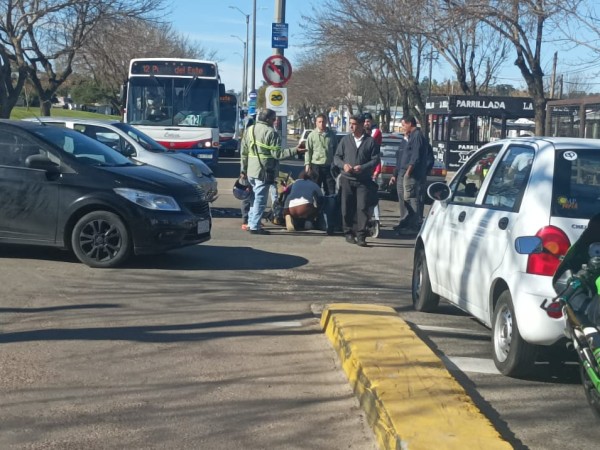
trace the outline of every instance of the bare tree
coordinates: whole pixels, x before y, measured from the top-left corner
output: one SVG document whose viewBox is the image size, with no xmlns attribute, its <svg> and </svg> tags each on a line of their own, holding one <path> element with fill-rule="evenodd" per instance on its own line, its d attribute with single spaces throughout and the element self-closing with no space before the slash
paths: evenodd
<svg viewBox="0 0 600 450">
<path fill-rule="evenodd" d="M 488 25 L 476 18 L 464 16 L 445 0 L 432 0 L 424 2 L 423 8 L 424 12 L 422 24 L 419 30 L 435 50 L 448 64 L 454 73 L 461 90 L 466 95 L 477 95 L 488 91 L 493 80 L 508 56 L 508 44 L 506 40 L 500 39 L 498 33 Z"/>
<path fill-rule="evenodd" d="M 341 54 L 348 55 L 351 62 L 350 70 L 365 74 L 378 67 L 385 67 L 386 77 L 390 76 L 403 98 L 403 107 L 410 108 L 421 116 L 424 111 L 424 99 L 418 89 L 424 44 L 420 36 L 412 34 L 413 28 L 408 24 L 404 23 L 406 14 L 399 10 L 399 3 L 388 0 L 372 0 L 368 8 L 358 7 L 354 0 L 325 0 L 319 9 L 313 9 L 313 17 L 308 19 L 307 36 L 312 48 L 320 48 L 323 42 L 327 42 L 327 48 Z"/>
<path fill-rule="evenodd" d="M 411 113 L 421 120 L 424 118 L 425 95 L 430 93 L 423 90 L 423 73 L 427 63 L 432 64 L 434 51 L 447 61 L 455 74 L 462 93 L 474 95 L 488 91 L 494 77 L 507 57 L 507 44 L 492 27 L 477 19 L 465 20 L 465 16 L 455 9 L 448 7 L 448 0 L 414 0 L 408 8 L 406 3 L 393 0 L 371 0 L 367 8 L 358 8 L 353 0 L 325 0 L 320 8 L 313 10 L 313 16 L 308 21 L 307 36 L 312 48 L 319 48 L 324 41 L 329 49 L 333 48 L 351 56 L 354 61 L 353 67 L 371 77 L 370 68 L 385 72 L 386 76 L 380 79 L 394 80 L 395 89 L 390 89 L 399 94 L 404 111 Z M 385 95 L 381 99 L 385 105 Z"/>
<path fill-rule="evenodd" d="M 157 18 L 164 9 L 163 4 L 164 0 L 51 0 L 45 1 L 9 0 L 2 4 L 0 11 L 0 44 L 2 50 L 17 72 L 26 71 L 40 98 L 40 114 L 50 115 L 51 99 L 59 88 L 72 73 L 75 57 L 100 24 L 111 18 L 134 17 L 145 19 Z M 3 103 L 2 114 L 7 115 L 13 107 L 5 108 Z M 4 86 L 9 85 L 5 79 Z"/>
<path fill-rule="evenodd" d="M 589 78 L 580 73 L 573 73 L 575 74 L 570 74 L 564 77 L 563 84 L 565 85 L 564 94 L 564 98 L 577 98 L 586 96 L 592 89 L 592 83 L 590 83 Z"/>
<path fill-rule="evenodd" d="M 114 107 L 119 108 L 120 104 L 119 92 L 122 84 L 127 77 L 130 59 L 144 57 L 174 57 L 207 59 L 216 60 L 216 52 L 208 50 L 175 31 L 170 24 L 150 23 L 146 20 L 135 17 L 109 17 L 98 24 L 96 32 L 92 34 L 82 47 L 74 66 L 75 70 L 91 74 L 94 81 L 103 91 Z"/>
<path fill-rule="evenodd" d="M 290 108 L 294 109 L 304 128 L 310 128 L 314 125 L 313 120 L 315 115 L 322 112 L 327 112 L 331 107 L 340 105 L 348 91 L 348 79 L 345 75 L 348 67 L 347 59 L 336 53 L 329 53 L 325 55 L 313 54 L 304 58 L 299 62 L 298 67 L 288 85 L 288 97 L 290 101 Z"/>
<path fill-rule="evenodd" d="M 591 1 L 585 2 L 577 2 L 574 6 L 571 2 L 567 2 L 564 6 L 564 12 L 571 20 L 557 22 L 557 28 L 561 31 L 565 46 L 580 46 L 589 49 L 591 53 L 590 59 L 584 62 L 589 63 L 597 63 L 600 59 L 600 6 L 597 2 Z"/>
<path fill-rule="evenodd" d="M 544 88 L 544 74 L 542 66 L 542 46 L 549 39 L 547 30 L 554 30 L 559 24 L 569 20 L 581 4 L 583 0 L 446 0 L 447 9 L 455 14 L 477 19 L 494 29 L 500 36 L 511 44 L 516 53 L 515 64 L 521 72 L 527 86 L 529 94 L 533 100 L 535 112 L 536 134 L 540 135 L 544 134 L 546 107 L 546 96 Z"/>
</svg>

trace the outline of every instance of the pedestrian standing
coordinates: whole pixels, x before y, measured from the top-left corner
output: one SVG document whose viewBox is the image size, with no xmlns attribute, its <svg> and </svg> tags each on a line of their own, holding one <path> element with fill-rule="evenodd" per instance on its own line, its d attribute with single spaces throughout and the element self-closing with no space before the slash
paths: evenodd
<svg viewBox="0 0 600 450">
<path fill-rule="evenodd" d="M 256 124 L 248 128 L 242 140 L 241 153 L 241 177 L 247 177 L 254 194 L 254 202 L 249 212 L 248 223 L 250 234 L 270 234 L 261 227 L 261 221 L 267 202 L 270 186 L 276 182 L 276 168 L 278 160 L 293 157 L 301 153 L 297 148 L 282 149 L 280 136 L 273 127 L 276 119 L 276 112 L 267 108 L 259 113 Z"/>
<path fill-rule="evenodd" d="M 381 147 L 383 140 L 383 136 L 378 126 L 375 122 L 371 113 L 368 112 L 363 114 L 364 120 L 364 126 L 366 134 L 371 136 L 375 141 L 378 146 Z M 380 225 L 380 214 L 378 202 L 373 208 L 372 217 L 377 227 L 381 226 Z M 372 177 L 373 182 L 377 183 L 377 180 L 382 170 L 381 160 L 373 172 Z"/>
<path fill-rule="evenodd" d="M 241 200 L 241 206 L 242 224 L 241 229 L 245 231 L 249 231 L 248 220 L 249 216 L 249 212 L 254 201 L 254 196 L 249 182 L 246 176 L 238 181 L 243 186 L 248 190 L 250 194 L 246 197 Z"/>
<path fill-rule="evenodd" d="M 402 127 L 408 143 L 403 150 L 399 152 L 395 172 L 391 179 L 390 184 L 396 183 L 400 208 L 400 222 L 396 228 L 399 234 L 413 234 L 419 232 L 420 213 L 423 209 L 423 199 L 420 192 L 426 176 L 426 157 L 428 145 L 427 139 L 417 126 L 416 119 L 412 116 L 404 116 L 401 121 Z"/>
<path fill-rule="evenodd" d="M 375 141 L 377 145 L 381 146 L 383 138 L 381 131 L 378 126 L 375 122 L 371 113 L 368 112 L 363 114 L 364 120 L 365 120 L 364 124 L 365 132 L 372 137 Z"/>
<path fill-rule="evenodd" d="M 341 198 L 341 206 L 343 229 L 346 241 L 363 247 L 367 246 L 366 239 L 368 222 L 370 218 L 370 211 L 376 202 L 377 192 L 377 186 L 372 180 L 372 173 L 380 160 L 379 153 L 379 147 L 373 138 L 365 133 L 364 126 L 364 119 L 362 115 L 353 115 L 350 119 L 350 125 L 351 133 L 343 137 L 338 145 L 334 158 L 334 163 L 341 171 L 339 182 Z"/>
<path fill-rule="evenodd" d="M 307 173 L 316 172 L 317 176 L 317 182 L 322 188 L 326 196 L 335 194 L 335 180 L 331 172 L 331 166 L 337 144 L 336 133 L 327 126 L 328 120 L 326 115 L 322 113 L 316 116 L 316 128 L 308 135 L 306 143 L 305 164 L 305 170 Z"/>
<path fill-rule="evenodd" d="M 269 187 L 269 195 L 271 202 L 271 215 L 274 222 L 275 218 L 275 209 L 277 208 L 278 198 L 278 190 L 277 181 L 279 177 L 279 170 L 280 168 L 279 161 L 276 161 L 276 164 L 274 168 L 276 176 L 276 182 Z M 277 133 L 281 127 L 281 122 L 279 117 L 277 116 L 274 122 L 273 126 Z"/>
</svg>

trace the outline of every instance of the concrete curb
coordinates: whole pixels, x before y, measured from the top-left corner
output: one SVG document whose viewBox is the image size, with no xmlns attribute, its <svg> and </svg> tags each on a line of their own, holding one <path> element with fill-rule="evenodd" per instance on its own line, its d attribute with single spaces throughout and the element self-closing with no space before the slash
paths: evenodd
<svg viewBox="0 0 600 450">
<path fill-rule="evenodd" d="M 511 445 L 503 439 L 433 352 L 391 308 L 377 305 L 355 304 L 331 304 L 326 307 L 321 316 L 321 326 L 333 345 L 341 360 L 343 368 L 375 433 L 380 449 L 415 449 L 430 450 L 435 448 L 454 449 L 511 449 Z"/>
</svg>

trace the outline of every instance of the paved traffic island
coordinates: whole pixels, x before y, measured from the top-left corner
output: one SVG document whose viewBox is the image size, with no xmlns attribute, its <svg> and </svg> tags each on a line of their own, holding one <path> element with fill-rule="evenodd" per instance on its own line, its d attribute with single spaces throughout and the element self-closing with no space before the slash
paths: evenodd
<svg viewBox="0 0 600 450">
<path fill-rule="evenodd" d="M 326 307 L 321 316 L 321 326 L 332 343 L 340 358 L 344 369 L 382 449 L 429 450 L 437 448 L 450 449 L 512 449 L 511 445 L 504 440 L 434 353 L 391 308 L 377 305 L 357 304 L 331 304 Z"/>
</svg>

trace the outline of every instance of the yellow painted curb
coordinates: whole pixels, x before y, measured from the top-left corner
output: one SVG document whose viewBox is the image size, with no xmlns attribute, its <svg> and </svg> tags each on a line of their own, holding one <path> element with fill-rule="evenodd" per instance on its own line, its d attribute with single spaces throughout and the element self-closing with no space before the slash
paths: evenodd
<svg viewBox="0 0 600 450">
<path fill-rule="evenodd" d="M 442 449 L 512 449 L 511 445 L 503 439 L 433 352 L 391 308 L 376 305 L 342 304 L 331 304 L 322 312 L 321 325 L 340 357 L 344 369 L 382 449 L 423 450 Z"/>
</svg>

